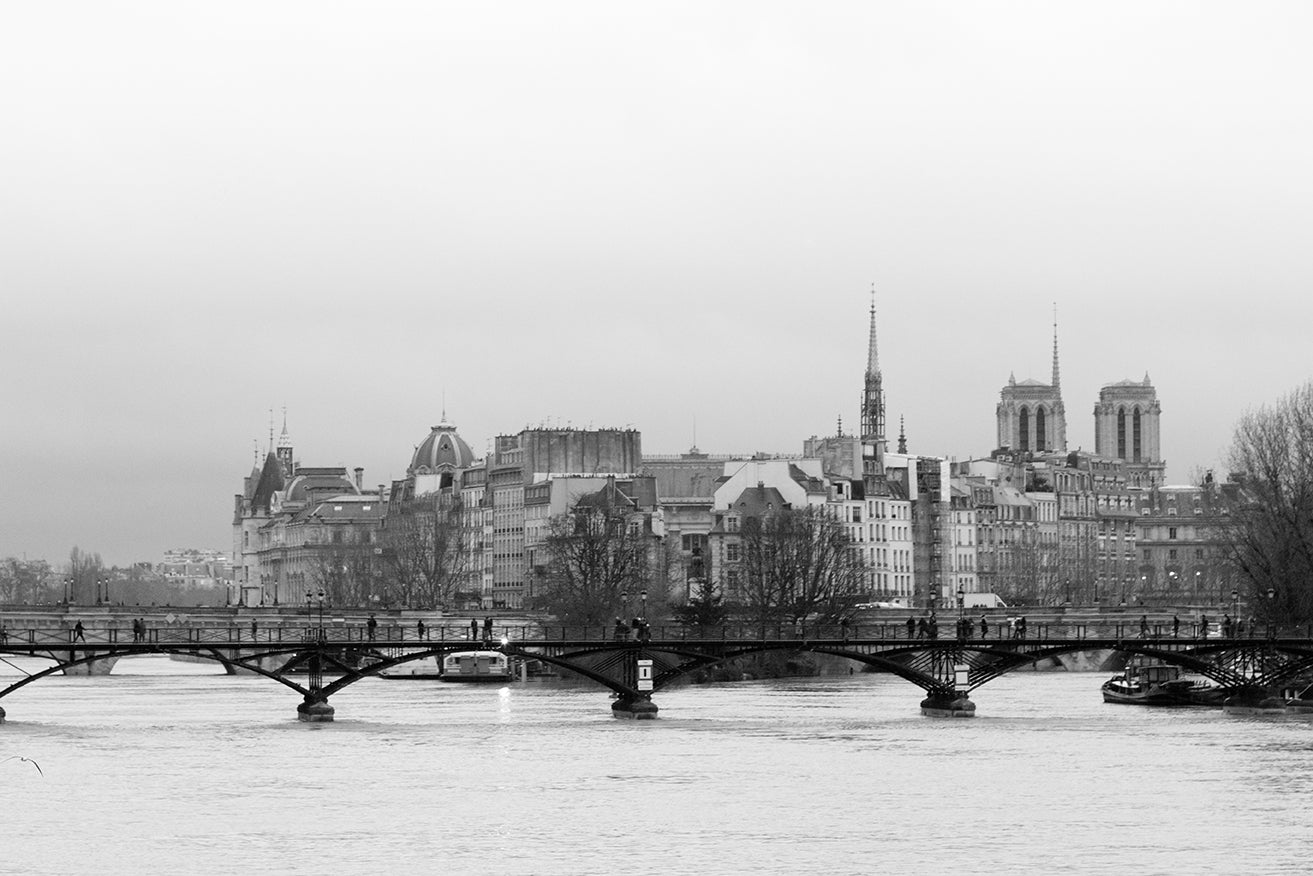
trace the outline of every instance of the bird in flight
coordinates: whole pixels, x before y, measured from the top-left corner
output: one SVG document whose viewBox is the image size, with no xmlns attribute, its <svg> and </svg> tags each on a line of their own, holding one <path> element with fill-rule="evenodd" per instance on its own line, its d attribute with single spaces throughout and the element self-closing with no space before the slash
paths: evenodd
<svg viewBox="0 0 1313 876">
<path fill-rule="evenodd" d="M 36 761 L 24 756 L 13 755 L 3 759 L 1 762 L 5 762 L 9 760 L 16 759 L 21 761 L 31 763 L 37 770 L 44 778 L 44 772 Z"/>
</svg>

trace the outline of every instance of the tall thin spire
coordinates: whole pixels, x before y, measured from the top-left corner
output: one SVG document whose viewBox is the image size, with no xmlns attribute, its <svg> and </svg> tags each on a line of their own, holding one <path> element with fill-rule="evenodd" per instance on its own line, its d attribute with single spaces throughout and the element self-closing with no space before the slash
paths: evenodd
<svg viewBox="0 0 1313 876">
<path fill-rule="evenodd" d="M 875 296 L 874 284 L 872 284 L 870 309 L 870 317 L 868 346 L 867 375 L 880 375 L 878 351 L 876 319 Z"/>
<path fill-rule="evenodd" d="M 884 461 L 886 439 L 885 428 L 885 397 L 879 363 L 876 324 L 875 291 L 872 283 L 869 326 L 868 356 L 864 380 L 860 422 L 861 440 L 863 447 L 862 467 L 866 496 L 885 495 L 887 488 Z"/>
<path fill-rule="evenodd" d="M 274 448 L 274 410 L 271 406 L 269 410 L 269 452 L 272 452 Z"/>
<path fill-rule="evenodd" d="M 1056 302 L 1054 302 L 1053 309 L 1053 353 L 1052 376 L 1052 385 L 1055 390 L 1060 389 L 1059 354 L 1058 341 L 1058 334 L 1057 311 Z"/>
<path fill-rule="evenodd" d="M 284 405 L 282 408 L 282 435 L 278 436 L 278 447 L 291 447 L 291 437 L 288 432 L 288 406 Z M 270 427 L 270 436 L 274 432 Z"/>
<path fill-rule="evenodd" d="M 905 428 L 904 416 L 900 414 L 900 429 L 897 448 L 899 454 L 907 454 L 907 448 Z"/>
</svg>

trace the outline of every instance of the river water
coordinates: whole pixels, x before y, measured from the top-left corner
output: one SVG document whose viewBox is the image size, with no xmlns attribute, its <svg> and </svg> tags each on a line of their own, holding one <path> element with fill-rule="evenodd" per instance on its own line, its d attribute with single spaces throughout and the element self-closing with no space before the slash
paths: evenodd
<svg viewBox="0 0 1313 876">
<path fill-rule="evenodd" d="M 336 723 L 303 725 L 295 720 L 296 695 L 265 678 L 216 675 L 211 668 L 152 656 L 120 661 L 112 677 L 43 679 L 0 701 L 9 717 L 0 730 L 0 757 L 32 757 L 45 773 L 18 759 L 0 762 L 0 872 L 7 874 L 191 874 L 376 873 L 515 874 L 1079 873 L 1083 874 L 1304 873 L 1313 867 L 1313 718 L 1290 716 L 1240 718 L 1207 709 L 1162 710 L 1102 704 L 1100 673 L 1016 673 L 975 691 L 979 717 L 965 721 L 920 716 L 920 690 L 889 675 L 863 675 L 693 686 L 659 692 L 660 719 L 640 723 L 611 718 L 607 692 L 591 686 L 531 681 L 498 688 L 417 681 L 366 680 L 335 695 Z"/>
</svg>

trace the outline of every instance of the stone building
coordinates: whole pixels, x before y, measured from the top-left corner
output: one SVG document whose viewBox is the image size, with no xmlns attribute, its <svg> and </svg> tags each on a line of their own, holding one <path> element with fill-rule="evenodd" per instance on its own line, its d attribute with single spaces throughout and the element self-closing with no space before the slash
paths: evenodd
<svg viewBox="0 0 1313 876">
<path fill-rule="evenodd" d="M 1128 487 L 1156 487 L 1164 482 L 1165 463 L 1161 455 L 1159 424 L 1161 409 L 1155 390 L 1146 374 L 1142 382 L 1126 380 L 1104 386 L 1100 392 L 1099 401 L 1095 408 L 1095 452 L 1099 457 L 1121 459 Z"/>
<path fill-rule="evenodd" d="M 233 576 L 241 605 L 301 604 L 307 592 L 325 591 L 328 600 L 353 602 L 372 587 L 381 570 L 376 548 L 386 502 L 381 490 L 372 492 L 363 490 L 363 469 L 355 468 L 353 478 L 344 467 L 308 467 L 297 463 L 285 422 L 278 444 L 267 453 L 262 467 L 245 478 L 242 492 L 235 496 L 233 524 Z"/>
<path fill-rule="evenodd" d="M 1019 382 L 1011 374 L 1008 383 L 1001 391 L 1001 399 L 996 409 L 998 448 L 1023 453 L 1066 452 L 1067 446 L 1067 432 L 1064 406 L 1061 393 L 1057 330 L 1056 321 L 1054 327 L 1052 374 L 1050 383 L 1043 383 L 1032 378 Z"/>
</svg>

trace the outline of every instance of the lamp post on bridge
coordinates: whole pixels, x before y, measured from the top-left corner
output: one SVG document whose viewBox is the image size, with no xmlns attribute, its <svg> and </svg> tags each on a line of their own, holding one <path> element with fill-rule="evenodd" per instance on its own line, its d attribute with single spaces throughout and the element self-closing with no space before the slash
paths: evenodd
<svg viewBox="0 0 1313 876">
<path fill-rule="evenodd" d="M 641 605 L 639 637 L 641 641 L 647 641 L 650 637 L 650 627 L 646 615 L 648 592 L 645 588 L 640 591 Z"/>
<path fill-rule="evenodd" d="M 311 652 L 307 667 L 308 677 L 308 693 L 304 702 L 298 706 L 298 720 L 320 722 L 333 720 L 334 710 L 321 695 L 323 684 L 323 656 L 325 641 L 323 625 L 323 608 L 326 594 L 321 587 L 316 593 L 309 590 L 305 592 L 308 624 L 312 617 L 313 603 L 317 596 L 319 610 L 318 631 L 315 649 Z"/>
<path fill-rule="evenodd" d="M 1231 592 L 1232 610 L 1232 626 L 1233 630 L 1238 618 L 1238 600 L 1239 596 L 1238 589 L 1233 589 Z"/>
<path fill-rule="evenodd" d="M 67 608 L 71 604 L 70 597 L 72 582 L 72 577 L 64 577 L 64 604 Z"/>
<path fill-rule="evenodd" d="M 312 617 L 313 601 L 317 595 L 318 607 L 318 623 L 316 639 L 321 642 L 325 640 L 323 624 L 323 610 L 326 593 L 321 587 L 316 594 L 309 590 L 305 592 L 307 611 L 307 622 L 309 623 Z"/>
<path fill-rule="evenodd" d="M 1267 591 L 1267 616 L 1268 636 L 1269 640 L 1274 639 L 1276 630 L 1275 625 L 1274 606 L 1275 588 L 1270 586 Z"/>
</svg>

